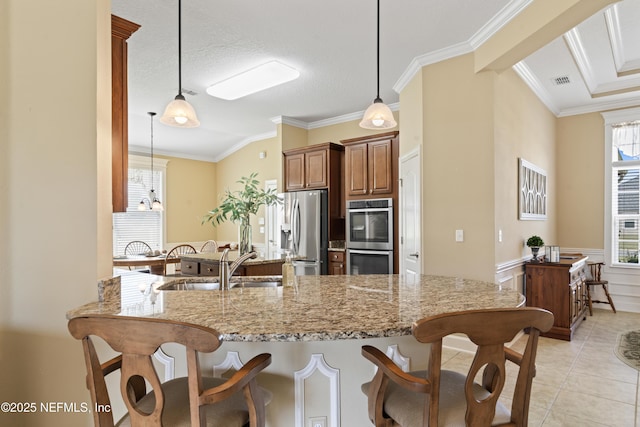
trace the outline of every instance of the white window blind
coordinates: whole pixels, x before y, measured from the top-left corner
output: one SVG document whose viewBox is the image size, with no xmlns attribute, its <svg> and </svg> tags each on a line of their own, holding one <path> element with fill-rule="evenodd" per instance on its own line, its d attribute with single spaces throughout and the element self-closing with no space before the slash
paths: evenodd
<svg viewBox="0 0 640 427">
<path fill-rule="evenodd" d="M 607 215 L 609 227 L 607 243 L 612 265 L 633 267 L 638 266 L 638 252 L 640 248 L 640 236 L 639 232 L 640 218 L 640 110 L 635 109 L 613 115 L 605 116 L 607 133 L 605 137 L 607 143 L 609 186 L 605 201 L 607 205 Z"/>
<path fill-rule="evenodd" d="M 146 242 L 154 250 L 163 250 L 164 211 L 139 211 L 138 206 L 143 199 L 149 208 L 149 192 L 152 187 L 150 164 L 150 158 L 129 156 L 128 203 L 126 212 L 113 214 L 113 255 L 123 255 L 125 247 L 129 242 L 137 240 Z M 153 187 L 161 201 L 165 204 L 164 191 L 166 161 L 158 162 L 158 158 L 154 160 Z"/>
</svg>

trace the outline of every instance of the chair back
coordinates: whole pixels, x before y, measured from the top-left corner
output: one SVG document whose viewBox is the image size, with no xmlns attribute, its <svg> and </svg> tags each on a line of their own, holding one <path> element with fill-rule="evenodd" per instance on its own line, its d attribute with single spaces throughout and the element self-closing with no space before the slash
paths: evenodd
<svg viewBox="0 0 640 427">
<path fill-rule="evenodd" d="M 151 248 L 147 243 L 143 241 L 131 241 L 125 246 L 124 253 L 126 255 L 145 255 L 153 250 Z"/>
<path fill-rule="evenodd" d="M 171 342 L 179 343 L 186 347 L 189 379 L 189 399 L 191 410 L 192 425 L 199 426 L 200 414 L 193 410 L 200 408 L 199 397 L 203 391 L 198 356 L 198 352 L 214 352 L 221 344 L 219 333 L 212 329 L 196 325 L 153 318 L 136 318 L 120 316 L 92 315 L 70 319 L 68 325 L 69 331 L 73 337 L 82 341 L 87 372 L 87 383 L 94 408 L 112 408 L 104 376 L 120 368 L 121 374 L 120 390 L 129 414 L 132 426 L 161 426 L 161 419 L 165 398 L 159 379 L 151 358 L 161 344 Z M 121 354 L 101 365 L 91 336 L 99 336 L 114 350 Z M 155 394 L 155 406 L 151 412 L 147 413 L 137 408 L 136 403 L 146 395 L 145 379 Z M 96 426 L 114 426 L 114 419 L 110 410 L 93 410 L 93 418 Z"/>
<path fill-rule="evenodd" d="M 496 411 L 496 405 L 505 384 L 506 372 L 505 361 L 509 360 L 519 365 L 511 410 L 511 420 L 514 425 L 525 426 L 527 422 L 532 380 L 535 374 L 535 360 L 539 334 L 549 330 L 553 324 L 553 314 L 546 310 L 532 307 L 524 308 L 476 310 L 443 314 L 423 319 L 414 323 L 412 327 L 413 334 L 418 341 L 424 343 L 431 343 L 431 352 L 427 378 L 431 383 L 431 392 L 425 406 L 425 420 L 429 420 L 430 427 L 437 425 L 439 401 L 442 341 L 445 336 L 460 333 L 465 334 L 477 347 L 475 356 L 467 374 L 464 390 L 466 401 L 465 421 L 467 426 L 490 426 Z M 504 346 L 514 339 L 519 332 L 528 327 L 528 338 L 524 352 L 520 354 Z M 485 399 L 478 399 L 473 389 L 474 379 L 482 373 L 482 387 L 490 393 Z"/>
<path fill-rule="evenodd" d="M 164 266 L 164 275 L 167 275 L 167 264 L 166 260 L 179 257 L 186 254 L 193 254 L 197 253 L 196 249 L 192 245 L 186 244 L 175 246 L 175 247 L 168 252 L 166 258 Z M 176 273 L 181 272 L 180 263 L 175 263 L 175 269 Z"/>
<path fill-rule="evenodd" d="M 217 253 L 218 251 L 218 243 L 214 240 L 209 240 L 205 242 L 201 248 L 200 252 L 203 253 L 209 252 L 210 253 Z"/>
</svg>

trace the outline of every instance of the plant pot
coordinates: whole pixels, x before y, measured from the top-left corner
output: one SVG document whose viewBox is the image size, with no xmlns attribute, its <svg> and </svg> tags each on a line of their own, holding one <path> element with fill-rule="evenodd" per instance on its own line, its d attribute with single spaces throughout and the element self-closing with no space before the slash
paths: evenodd
<svg viewBox="0 0 640 427">
<path fill-rule="evenodd" d="M 531 247 L 532 255 L 532 262 L 538 262 L 538 254 L 540 247 Z"/>
</svg>

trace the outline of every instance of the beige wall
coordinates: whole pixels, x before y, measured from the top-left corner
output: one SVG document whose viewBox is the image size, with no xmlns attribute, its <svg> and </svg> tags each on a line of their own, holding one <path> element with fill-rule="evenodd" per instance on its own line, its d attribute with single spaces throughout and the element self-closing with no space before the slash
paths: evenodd
<svg viewBox="0 0 640 427">
<path fill-rule="evenodd" d="M 466 55 L 423 68 L 422 74 L 423 136 L 423 204 L 422 209 L 423 273 L 464 276 L 477 279 L 493 279 L 494 273 L 494 208 L 494 153 L 493 104 L 495 75 L 491 73 L 474 74 L 472 55 Z M 464 242 L 455 242 L 455 232 L 458 228 L 464 231 Z"/>
<path fill-rule="evenodd" d="M 420 70 L 406 86 L 400 94 L 400 103 L 403 109 L 402 120 L 399 124 L 399 151 L 400 157 L 420 147 L 423 143 L 423 139 L 424 117 L 422 99 L 423 87 L 422 70 Z"/>
<path fill-rule="evenodd" d="M 529 254 L 530 250 L 524 246 L 524 241 L 532 235 L 540 235 L 547 244 L 560 244 L 556 236 L 556 228 L 558 212 L 556 200 L 560 198 L 556 184 L 559 178 L 556 169 L 556 118 L 511 69 L 496 76 L 495 119 L 495 233 L 502 229 L 503 242 L 496 244 L 496 263 L 517 259 Z M 519 181 L 518 172 L 518 161 L 520 157 L 547 171 L 548 199 L 548 220 L 518 220 Z M 497 242 L 497 233 L 493 240 Z"/>
<path fill-rule="evenodd" d="M 567 247 L 600 249 L 604 248 L 604 121 L 601 113 L 592 113 L 558 119 L 557 134 L 558 143 L 556 151 L 559 194 L 561 194 L 557 201 L 558 207 L 558 223 L 557 238 L 559 245 Z"/>
<path fill-rule="evenodd" d="M 6 0 L 0 3 L 0 68 L 2 75 L 0 106 L 2 121 L 0 191 L 0 252 L 3 256 L 0 270 L 0 402 L 89 402 L 80 343 L 70 337 L 66 328 L 65 311 L 96 298 L 96 280 L 110 273 L 111 238 L 110 195 L 110 74 L 110 2 L 77 0 L 45 1 Z M 39 412 L 34 414 L 0 415 L 0 425 L 23 426 L 86 426 L 90 422 L 87 414 L 63 413 L 52 415 Z"/>
<path fill-rule="evenodd" d="M 279 136 L 255 142 L 244 147 L 217 163 L 216 181 L 217 185 L 215 202 L 209 209 L 216 207 L 223 196 L 226 189 L 234 191 L 239 189 L 238 180 L 245 176 L 247 177 L 253 172 L 258 172 L 257 179 L 261 181 L 262 189 L 266 180 L 277 180 L 279 188 L 282 191 L 282 147 Z M 217 241 L 238 241 L 238 226 L 230 221 L 217 226 Z M 265 216 L 262 208 L 252 221 L 253 243 L 264 243 L 264 234 L 260 234 L 259 229 L 258 218 Z M 266 152 L 266 158 L 260 159 L 258 154 L 262 151 Z"/>
<path fill-rule="evenodd" d="M 184 159 L 172 157 L 157 156 L 169 160 L 167 165 L 165 214 L 166 220 L 166 241 L 170 243 L 204 241 L 210 239 L 217 239 L 216 229 L 206 224 L 201 224 L 204 214 L 217 205 L 217 163 Z"/>
</svg>

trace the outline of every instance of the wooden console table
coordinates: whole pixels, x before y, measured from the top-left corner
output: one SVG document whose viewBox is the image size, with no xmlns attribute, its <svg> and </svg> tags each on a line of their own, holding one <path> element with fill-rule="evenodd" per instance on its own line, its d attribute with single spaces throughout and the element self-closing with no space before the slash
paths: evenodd
<svg viewBox="0 0 640 427">
<path fill-rule="evenodd" d="M 548 337 L 570 341 L 574 332 L 584 319 L 588 308 L 584 270 L 588 257 L 580 255 L 561 257 L 560 262 L 555 263 L 549 262 L 528 262 L 525 267 L 526 273 L 525 293 L 527 306 L 540 307 L 550 311 L 555 315 L 554 324 L 550 331 L 542 335 Z"/>
</svg>

